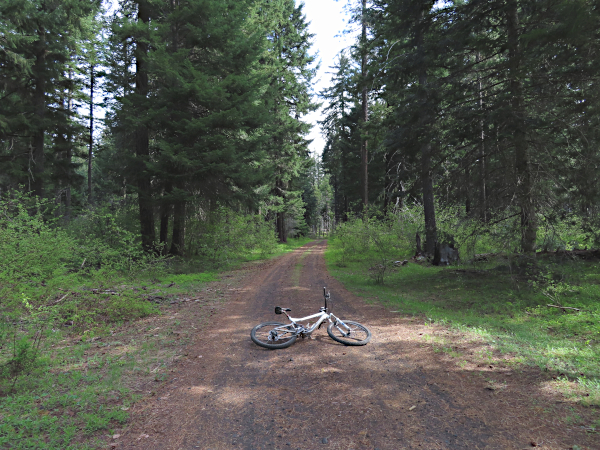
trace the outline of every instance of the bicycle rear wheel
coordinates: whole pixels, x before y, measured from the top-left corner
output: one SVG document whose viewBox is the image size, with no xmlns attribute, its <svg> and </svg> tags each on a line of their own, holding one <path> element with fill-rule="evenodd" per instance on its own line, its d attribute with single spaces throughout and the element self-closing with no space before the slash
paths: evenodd
<svg viewBox="0 0 600 450">
<path fill-rule="evenodd" d="M 250 335 L 253 342 L 262 347 L 270 349 L 280 349 L 288 347 L 294 343 L 297 338 L 297 335 L 293 326 L 289 324 L 285 324 L 277 322 L 266 322 L 258 325 L 253 328 Z"/>
<path fill-rule="evenodd" d="M 348 330 L 340 324 L 336 325 L 335 322 L 330 323 L 327 328 L 327 332 L 332 339 L 345 345 L 356 346 L 366 345 L 371 340 L 371 332 L 367 327 L 357 322 L 351 321 L 343 321 L 351 330 Z"/>
</svg>

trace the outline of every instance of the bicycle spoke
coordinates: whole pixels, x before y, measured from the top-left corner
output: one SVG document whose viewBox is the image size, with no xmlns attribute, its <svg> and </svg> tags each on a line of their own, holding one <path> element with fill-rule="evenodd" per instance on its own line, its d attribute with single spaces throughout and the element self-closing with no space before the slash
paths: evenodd
<svg viewBox="0 0 600 450">
<path fill-rule="evenodd" d="M 363 345 L 370 341 L 371 334 L 367 327 L 359 323 L 352 321 L 340 321 L 338 322 L 334 322 L 330 324 L 327 330 L 330 337 L 339 342 L 348 345 Z"/>
</svg>

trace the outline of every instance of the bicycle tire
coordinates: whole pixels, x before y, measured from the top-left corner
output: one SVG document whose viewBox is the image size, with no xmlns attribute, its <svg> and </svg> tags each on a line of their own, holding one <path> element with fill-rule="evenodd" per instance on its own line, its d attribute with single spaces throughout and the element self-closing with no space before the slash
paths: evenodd
<svg viewBox="0 0 600 450">
<path fill-rule="evenodd" d="M 266 322 L 257 325 L 251 330 L 250 337 L 255 344 L 268 349 L 282 349 L 290 346 L 297 340 L 297 335 L 290 324 L 288 327 L 288 331 L 284 331 L 283 337 L 278 337 L 283 341 L 280 343 L 272 343 L 277 341 L 269 340 L 270 333 L 275 328 L 287 326 L 285 324 L 278 322 Z"/>
<path fill-rule="evenodd" d="M 361 346 L 367 344 L 371 338 L 371 331 L 366 326 L 354 321 L 344 321 L 344 323 L 350 327 L 350 336 L 345 335 L 336 327 L 334 322 L 330 323 L 327 328 L 327 332 L 331 338 L 340 343 L 351 346 Z"/>
</svg>

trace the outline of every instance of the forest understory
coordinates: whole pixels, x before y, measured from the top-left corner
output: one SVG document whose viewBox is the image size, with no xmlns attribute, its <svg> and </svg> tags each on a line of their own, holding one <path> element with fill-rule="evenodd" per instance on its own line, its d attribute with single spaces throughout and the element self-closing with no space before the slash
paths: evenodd
<svg viewBox="0 0 600 450">
<path fill-rule="evenodd" d="M 166 448 L 176 442 L 193 449 L 211 441 L 215 448 L 306 445 L 329 445 L 334 448 L 521 448 L 594 449 L 600 427 L 600 108 L 600 7 L 592 0 L 471 0 L 467 1 L 349 0 L 343 4 L 351 45 L 320 65 L 304 3 L 292 0 L 2 0 L 0 14 L 0 448 L 79 449 L 117 446 Z M 235 365 L 255 372 L 252 386 L 232 378 L 236 393 L 215 381 L 216 391 L 186 371 L 196 349 L 213 377 L 229 379 L 235 343 L 251 344 L 244 333 L 250 322 L 228 310 L 233 305 L 255 321 L 281 296 L 300 307 L 325 280 L 336 286 L 346 308 L 371 322 L 378 335 L 363 355 L 353 352 L 349 369 L 336 366 L 347 355 L 337 347 L 304 354 L 312 340 L 279 354 L 235 352 Z M 344 381 L 336 385 L 362 406 L 355 416 L 370 413 L 372 430 L 349 430 L 340 418 L 329 432 L 320 422 L 318 436 L 294 438 L 287 425 L 251 417 L 265 411 L 300 420 L 316 402 L 283 408 L 283 392 L 262 375 L 248 354 L 269 365 L 284 364 L 309 371 L 317 391 L 344 372 L 359 385 L 360 396 Z M 232 404 L 243 405 L 235 437 L 214 426 L 202 438 L 192 427 L 212 418 L 190 406 L 189 442 L 164 433 L 164 440 L 143 428 L 158 402 L 204 398 L 226 420 Z M 228 317 L 230 347 L 203 354 L 198 349 L 206 332 L 219 336 L 217 316 Z M 426 415 L 407 414 L 421 409 L 409 394 L 414 387 L 435 399 Z M 191 396 L 166 396 L 182 369 Z M 259 387 L 272 393 L 258 410 L 251 390 Z M 475 402 L 507 408 L 502 419 L 491 409 L 469 410 Z M 316 151 L 308 134 L 318 125 L 325 143 Z M 367 372 L 378 388 L 373 394 L 360 375 Z M 446 419 L 462 424 L 461 433 L 452 434 Z M 404 398 L 400 403 L 387 403 L 385 392 Z M 297 347 L 303 357 L 284 360 Z M 316 89 L 320 78 L 330 79 L 327 87 Z M 286 370 L 272 370 L 283 384 Z M 393 420 L 393 436 L 383 428 Z"/>
<path fill-rule="evenodd" d="M 471 424 L 460 433 L 450 431 L 449 440 L 428 431 L 422 413 L 411 414 L 423 399 L 406 399 L 403 433 L 384 433 L 392 412 L 370 416 L 369 428 L 338 433 L 332 428 L 320 430 L 316 446 L 324 437 L 333 448 L 417 448 L 419 442 L 427 448 L 449 449 L 493 439 L 497 448 L 526 448 L 534 445 L 554 449 L 593 449 L 600 428 L 599 347 L 596 300 L 598 259 L 583 260 L 538 261 L 538 266 L 562 271 L 568 289 L 552 293 L 555 303 L 580 311 L 547 308 L 549 283 L 533 286 L 531 276 L 510 271 L 510 261 L 498 259 L 439 268 L 426 261 L 412 261 L 391 270 L 380 284 L 372 278 L 372 251 L 351 252 L 333 239 L 323 261 L 324 242 L 301 248 L 282 258 L 247 262 L 237 269 L 211 273 L 165 274 L 160 277 L 134 277 L 116 284 L 100 283 L 70 293 L 83 310 L 102 312 L 111 300 L 152 305 L 147 312 L 118 320 L 57 323 L 49 330 L 23 315 L 19 323 L 4 323 L 3 359 L 21 360 L 21 371 L 3 380 L 1 444 L 7 448 L 208 448 L 228 448 L 235 443 L 242 448 L 282 447 L 299 436 L 308 440 L 308 434 L 291 433 L 289 422 L 275 435 L 240 417 L 244 429 L 211 425 L 212 418 L 184 407 L 189 388 L 205 396 L 218 391 L 223 398 L 213 405 L 230 423 L 238 425 L 229 407 L 239 402 L 270 409 L 294 387 L 286 367 L 293 363 L 295 371 L 328 375 L 307 384 L 345 398 L 359 395 L 355 387 L 343 395 L 335 383 L 336 375 L 364 377 L 366 372 L 391 383 L 408 360 L 418 362 L 428 383 L 406 388 L 413 396 L 443 382 L 432 371 L 452 378 L 442 383 L 444 392 L 465 391 L 460 410 L 493 401 L 493 408 L 517 408 L 484 416 L 490 428 L 475 441 Z M 374 338 L 367 361 L 354 349 L 355 362 L 345 364 L 341 354 L 317 356 L 301 342 L 268 358 L 254 369 L 262 373 L 280 366 L 286 381 L 268 380 L 282 392 L 264 394 L 265 384 L 259 380 L 235 389 L 232 383 L 244 383 L 258 356 L 239 349 L 257 349 L 248 337 L 254 322 L 270 320 L 274 304 L 283 304 L 308 314 L 324 284 L 332 291 L 337 312 L 372 327 Z M 35 356 L 29 350 L 14 357 L 11 339 L 32 343 L 40 332 L 39 343 Z M 435 420 L 450 420 L 444 406 L 424 400 Z M 517 421 L 532 432 L 509 438 L 503 428 L 516 426 Z M 386 404 L 405 398 L 388 392 Z M 308 411 L 307 392 L 297 401 Z M 339 400 L 331 399 L 323 413 L 327 414 Z M 58 301 L 66 295 L 59 290 L 50 303 Z M 247 354 L 241 362 L 229 361 L 233 356 Z M 219 380 L 234 377 L 238 377 L 219 388 Z M 322 346 L 324 337 L 319 335 L 313 345 Z M 293 422 L 295 413 L 282 411 Z M 352 375 L 349 367 L 362 367 Z M 189 433 L 180 423 L 190 423 Z M 477 399 L 481 391 L 488 397 Z"/>
</svg>

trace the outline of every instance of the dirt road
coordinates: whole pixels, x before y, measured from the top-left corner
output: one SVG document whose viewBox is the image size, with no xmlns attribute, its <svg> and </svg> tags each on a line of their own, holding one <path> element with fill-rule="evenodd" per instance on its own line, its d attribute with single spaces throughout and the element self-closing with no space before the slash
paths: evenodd
<svg viewBox="0 0 600 450">
<path fill-rule="evenodd" d="M 130 429 L 113 447 L 131 449 L 421 449 L 523 449 L 538 446 L 545 449 L 600 448 L 594 436 L 564 420 L 572 410 L 570 405 L 545 389 L 539 371 L 515 371 L 506 367 L 460 365 L 424 341 L 423 334 L 433 330 L 416 319 L 404 318 L 377 305 L 368 305 L 348 292 L 327 273 L 323 257 L 326 242 L 311 243 L 293 253 L 248 269 L 240 285 L 210 325 L 200 330 L 176 376 L 161 387 L 154 396 L 134 406 Z M 323 326 L 314 339 L 299 340 L 288 349 L 271 351 L 256 346 L 249 338 L 250 329 L 257 323 L 282 318 L 272 313 L 275 305 L 290 307 L 295 317 L 316 312 L 321 305 L 323 285 L 331 291 L 336 315 L 369 325 L 373 333 L 372 341 L 365 347 L 345 347 L 330 339 Z"/>
</svg>

